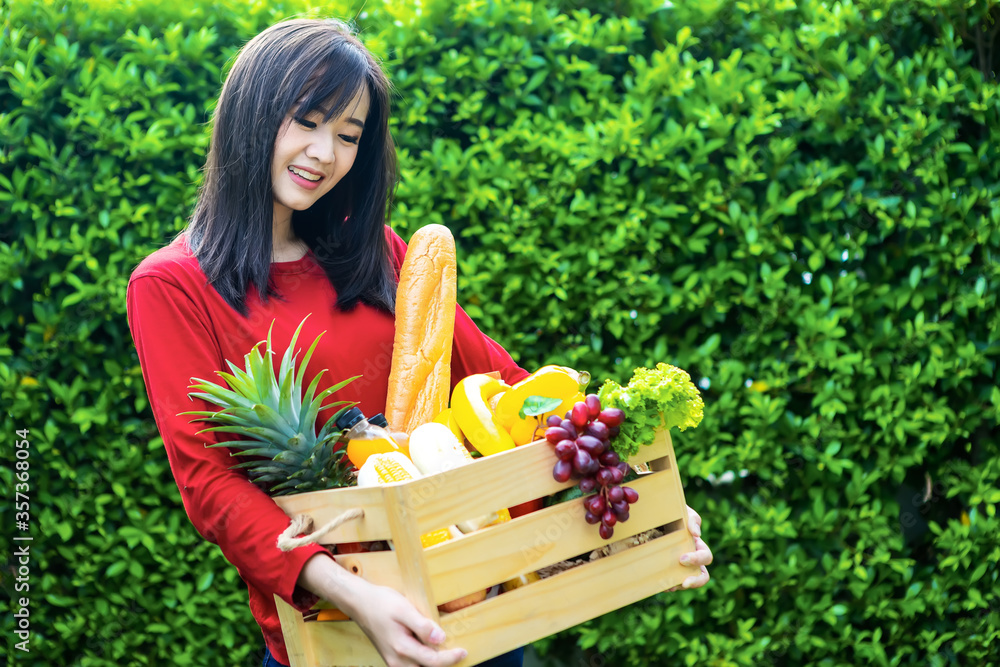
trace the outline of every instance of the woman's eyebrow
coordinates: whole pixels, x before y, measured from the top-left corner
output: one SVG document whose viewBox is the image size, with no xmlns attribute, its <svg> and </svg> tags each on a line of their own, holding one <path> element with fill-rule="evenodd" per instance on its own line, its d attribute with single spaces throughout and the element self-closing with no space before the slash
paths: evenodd
<svg viewBox="0 0 1000 667">
<path fill-rule="evenodd" d="M 350 117 L 352 118 L 348 118 L 346 122 L 353 124 L 360 128 L 362 130 L 364 129 L 365 125 L 363 121 L 354 117 Z M 321 106 L 317 106 L 316 110 L 322 113 L 325 118 L 329 114 L 329 110 L 325 107 Z"/>
</svg>

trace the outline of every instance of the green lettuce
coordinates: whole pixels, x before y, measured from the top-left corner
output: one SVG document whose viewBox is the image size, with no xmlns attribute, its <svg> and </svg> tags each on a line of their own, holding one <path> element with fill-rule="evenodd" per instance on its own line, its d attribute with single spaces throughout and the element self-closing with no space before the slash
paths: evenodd
<svg viewBox="0 0 1000 667">
<path fill-rule="evenodd" d="M 642 367 L 636 369 L 631 380 L 625 387 L 611 380 L 606 381 L 599 391 L 600 404 L 605 408 L 612 407 L 621 409 L 625 414 L 625 422 L 621 425 L 619 436 L 612 441 L 612 447 L 623 460 L 635 455 L 641 446 L 651 444 L 657 428 L 685 430 L 690 427 L 697 427 L 703 419 L 704 402 L 697 388 L 686 371 L 671 365 L 660 362 L 653 370 Z"/>
</svg>

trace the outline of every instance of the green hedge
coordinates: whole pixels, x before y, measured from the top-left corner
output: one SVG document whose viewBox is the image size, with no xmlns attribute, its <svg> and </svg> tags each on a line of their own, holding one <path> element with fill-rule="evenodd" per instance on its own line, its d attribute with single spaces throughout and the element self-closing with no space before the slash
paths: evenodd
<svg viewBox="0 0 1000 667">
<path fill-rule="evenodd" d="M 298 3 L 94 3 L 11 0 L 0 40 L 0 295 L 0 389 L 6 409 L 5 433 L 31 428 L 31 654 L 7 650 L 17 664 L 258 665 L 263 646 L 235 571 L 188 523 L 151 415 L 125 319 L 124 286 L 134 266 L 186 224 L 205 156 L 209 113 L 234 50 L 270 23 L 298 12 L 355 17 L 398 89 L 394 128 L 403 169 L 393 221 L 404 237 L 430 221 L 450 225 L 460 240 L 460 299 L 484 330 L 502 342 L 526 368 L 561 362 L 624 382 L 633 367 L 666 360 L 686 368 L 705 390 L 705 423 L 675 438 L 689 503 L 699 511 L 716 560 L 706 588 L 658 596 L 536 644 L 553 659 L 588 665 L 1000 665 L 998 413 L 1000 182 L 996 3 L 914 1 L 602 2 L 580 11 L 568 3 L 426 2 L 422 12 L 373 2 L 323 6 L 322 12 Z M 0 521 L 13 526 L 13 502 L 3 502 Z M 3 488 L 14 489 L 10 466 L 2 468 Z"/>
</svg>

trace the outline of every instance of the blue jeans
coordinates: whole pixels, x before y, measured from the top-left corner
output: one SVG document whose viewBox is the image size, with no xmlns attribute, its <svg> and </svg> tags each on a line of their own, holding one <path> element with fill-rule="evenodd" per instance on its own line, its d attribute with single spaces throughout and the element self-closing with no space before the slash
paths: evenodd
<svg viewBox="0 0 1000 667">
<path fill-rule="evenodd" d="M 522 647 L 510 652 L 496 657 L 479 664 L 480 667 L 522 667 L 524 649 Z M 269 649 L 265 648 L 265 655 L 263 661 L 263 667 L 289 667 L 277 661 L 271 654 Z"/>
</svg>

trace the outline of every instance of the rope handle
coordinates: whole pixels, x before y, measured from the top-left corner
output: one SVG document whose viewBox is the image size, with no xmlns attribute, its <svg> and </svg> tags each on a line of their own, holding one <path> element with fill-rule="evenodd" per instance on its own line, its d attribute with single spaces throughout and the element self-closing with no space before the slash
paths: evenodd
<svg viewBox="0 0 1000 667">
<path fill-rule="evenodd" d="M 360 508 L 352 508 L 342 513 L 317 530 L 301 537 L 293 537 L 296 535 L 307 531 L 311 529 L 313 521 L 309 515 L 301 514 L 293 517 L 290 524 L 277 538 L 277 545 L 279 549 L 286 552 L 306 544 L 319 543 L 319 539 L 327 533 L 334 530 L 343 524 L 354 519 L 363 518 L 365 512 Z"/>
</svg>

